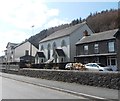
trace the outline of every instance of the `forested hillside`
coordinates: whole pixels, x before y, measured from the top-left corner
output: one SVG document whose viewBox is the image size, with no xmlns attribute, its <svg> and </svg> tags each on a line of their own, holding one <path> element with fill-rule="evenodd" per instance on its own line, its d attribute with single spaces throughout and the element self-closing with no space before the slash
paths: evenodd
<svg viewBox="0 0 120 101">
<path fill-rule="evenodd" d="M 112 10 L 107 11 L 109 10 L 103 11 L 101 13 L 97 13 L 97 11 L 95 14 L 91 14 L 88 16 L 86 20 L 88 24 L 95 32 L 99 32 L 108 30 L 118 28 L 118 10 L 114 10 L 110 9 Z"/>
<path fill-rule="evenodd" d="M 91 29 L 95 31 L 93 32 L 100 32 L 113 29 L 118 28 L 120 24 L 120 16 L 118 16 L 119 14 L 118 15 L 118 10 L 110 9 L 112 10 L 101 11 L 103 12 L 97 12 L 92 14 L 92 13 L 85 19 L 81 19 L 81 17 L 78 19 L 76 19 L 70 22 L 72 23 L 68 24 L 64 24 L 59 26 L 57 26 L 47 29 L 42 30 L 41 32 L 35 35 L 30 37 L 28 40 L 32 43 L 38 48 L 39 41 L 51 34 L 56 31 L 67 27 L 75 25 L 82 22 L 86 21 L 87 23 L 90 27 L 91 28 L 93 28 Z"/>
</svg>

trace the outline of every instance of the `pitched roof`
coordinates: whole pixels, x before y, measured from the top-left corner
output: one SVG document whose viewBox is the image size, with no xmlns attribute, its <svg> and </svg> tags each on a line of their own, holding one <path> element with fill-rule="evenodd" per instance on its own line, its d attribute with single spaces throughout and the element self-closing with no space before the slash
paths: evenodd
<svg viewBox="0 0 120 101">
<path fill-rule="evenodd" d="M 20 59 L 27 59 L 34 58 L 34 56 L 28 55 L 23 55 L 25 56 L 21 56 Z"/>
<path fill-rule="evenodd" d="M 18 43 L 14 43 L 8 42 L 7 46 L 5 47 L 7 48 L 9 44 L 12 48 L 18 45 Z"/>
<path fill-rule="evenodd" d="M 35 54 L 39 56 L 37 57 L 41 57 L 45 58 L 45 56 L 43 52 L 38 52 Z"/>
<path fill-rule="evenodd" d="M 114 37 L 116 37 L 120 36 L 120 29 L 116 32 L 118 33 L 115 33 Z"/>
<path fill-rule="evenodd" d="M 76 43 L 76 45 L 79 44 L 87 43 L 92 42 L 101 41 L 105 40 L 114 39 L 115 37 L 114 38 L 115 33 L 119 30 L 117 29 L 113 29 L 115 30 L 111 30 L 98 33 L 95 33 L 89 36 L 84 36 L 80 41 Z"/>
<path fill-rule="evenodd" d="M 31 43 L 34 47 L 34 45 L 28 40 L 26 40 L 22 42 L 21 43 L 16 45 L 14 48 L 14 49 L 18 47 L 27 42 Z"/>
<path fill-rule="evenodd" d="M 65 56 L 65 54 L 63 50 L 61 49 L 55 49 L 55 50 L 59 57 L 60 56 Z"/>
<path fill-rule="evenodd" d="M 35 56 L 34 58 L 34 56 L 26 55 L 25 56 L 21 56 L 20 59 L 21 62 L 33 62 L 34 63 Z"/>
<path fill-rule="evenodd" d="M 87 23 L 85 22 L 78 24 L 74 26 L 68 27 L 61 30 L 59 30 L 50 35 L 39 42 L 39 43 L 43 42 L 54 39 L 65 36 L 69 35 L 79 28 L 83 26 L 83 25 Z"/>
</svg>

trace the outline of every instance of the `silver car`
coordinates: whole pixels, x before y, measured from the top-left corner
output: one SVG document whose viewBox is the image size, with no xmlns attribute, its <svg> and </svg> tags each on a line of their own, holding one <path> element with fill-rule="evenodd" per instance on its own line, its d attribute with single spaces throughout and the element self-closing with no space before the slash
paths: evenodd
<svg viewBox="0 0 120 101">
<path fill-rule="evenodd" d="M 71 70 L 73 68 L 73 64 L 71 63 L 67 63 L 65 67 L 65 69 Z"/>
<path fill-rule="evenodd" d="M 89 64 L 85 64 L 85 67 L 90 71 L 112 71 L 112 68 L 110 67 L 104 66 L 103 64 L 99 63 L 87 63 Z"/>
</svg>

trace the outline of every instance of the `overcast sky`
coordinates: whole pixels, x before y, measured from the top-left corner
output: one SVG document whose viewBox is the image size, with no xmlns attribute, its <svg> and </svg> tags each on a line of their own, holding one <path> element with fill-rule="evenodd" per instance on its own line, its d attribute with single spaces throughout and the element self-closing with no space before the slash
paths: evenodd
<svg viewBox="0 0 120 101">
<path fill-rule="evenodd" d="M 90 1 L 88 2 L 85 0 L 83 1 L 85 2 L 80 2 L 80 0 L 61 0 L 56 2 L 55 0 L 50 0 L 46 2 L 45 2 L 42 0 L 0 0 L 0 56 L 3 55 L 4 55 L 4 51 L 8 42 L 17 43 L 19 43 L 27 39 L 31 36 L 36 34 L 42 30 L 46 28 L 48 28 L 56 26 L 62 24 L 71 22 L 74 19 L 80 18 L 81 17 L 82 19 L 87 17 L 91 12 L 93 13 L 108 9 L 108 10 L 112 8 L 113 9 L 117 9 L 118 7 L 118 5 L 117 0 L 113 0 L 115 1 L 113 3 L 112 0 L 107 0 L 110 2 L 104 2 L 104 0 L 101 2 L 95 2 L 95 0 Z M 34 25 L 33 29 L 32 26 L 32 25 Z"/>
</svg>

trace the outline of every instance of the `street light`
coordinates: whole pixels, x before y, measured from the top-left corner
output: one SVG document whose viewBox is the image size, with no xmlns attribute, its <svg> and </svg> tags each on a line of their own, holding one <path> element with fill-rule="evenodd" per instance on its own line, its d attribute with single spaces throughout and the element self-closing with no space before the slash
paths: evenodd
<svg viewBox="0 0 120 101">
<path fill-rule="evenodd" d="M 30 66 L 32 62 L 32 43 L 30 41 Z M 33 36 L 33 31 L 34 25 L 32 25 L 32 34 Z"/>
<path fill-rule="evenodd" d="M 35 30 L 33 30 L 35 26 L 34 25 L 30 26 L 32 27 L 32 35 L 34 34 L 33 31 Z"/>
</svg>

